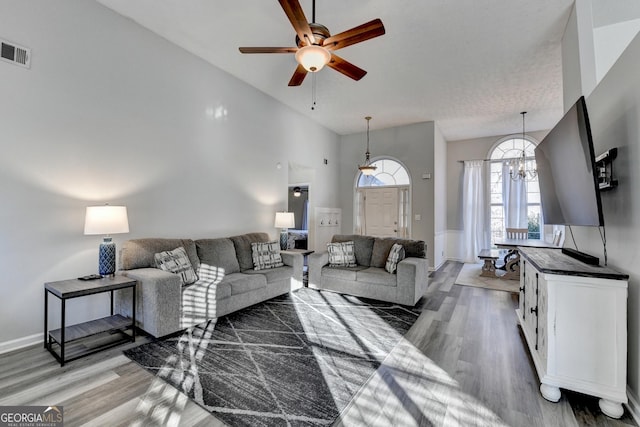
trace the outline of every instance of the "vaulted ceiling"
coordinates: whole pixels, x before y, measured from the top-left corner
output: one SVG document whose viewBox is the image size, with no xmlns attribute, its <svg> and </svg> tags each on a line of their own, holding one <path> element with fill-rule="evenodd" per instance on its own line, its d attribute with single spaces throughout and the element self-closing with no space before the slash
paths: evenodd
<svg viewBox="0 0 640 427">
<path fill-rule="evenodd" d="M 312 79 L 308 76 L 300 87 L 287 87 L 296 65 L 293 54 L 264 54 L 242 55 L 237 48 L 241 46 L 295 46 L 295 32 L 277 0 L 96 0 L 132 20 L 327 127 L 342 135 L 364 131 L 367 127 L 363 116 L 372 115 L 371 130 L 434 120 L 448 141 L 522 132 L 521 111 L 527 111 L 527 131 L 550 129 L 562 116 L 562 87 L 561 40 L 574 0 L 399 0 L 316 0 L 316 21 L 328 27 L 334 35 L 376 18 L 383 20 L 386 35 L 341 49 L 338 55 L 369 72 L 361 81 L 354 81 L 327 67 L 316 74 L 317 107 L 312 111 Z M 312 15 L 312 0 L 299 0 L 309 22 Z"/>
</svg>

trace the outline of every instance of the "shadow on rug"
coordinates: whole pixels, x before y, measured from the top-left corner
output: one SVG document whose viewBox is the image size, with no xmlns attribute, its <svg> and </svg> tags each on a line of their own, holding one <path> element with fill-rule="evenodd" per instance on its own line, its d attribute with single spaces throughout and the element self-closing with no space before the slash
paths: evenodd
<svg viewBox="0 0 640 427">
<path fill-rule="evenodd" d="M 482 269 L 482 264 L 465 263 L 459 273 L 455 281 L 455 284 L 460 285 L 486 288 L 488 289 L 512 292 L 519 292 L 519 281 L 515 280 L 508 280 L 497 278 L 493 278 L 480 276 Z"/>
<path fill-rule="evenodd" d="M 125 355 L 181 391 L 225 423 L 233 426 L 330 425 L 416 320 L 420 313 L 398 305 L 361 299 L 335 293 L 302 288 L 297 291 L 239 311 L 224 317 L 190 328 L 180 335 L 159 340 L 124 351 Z"/>
</svg>

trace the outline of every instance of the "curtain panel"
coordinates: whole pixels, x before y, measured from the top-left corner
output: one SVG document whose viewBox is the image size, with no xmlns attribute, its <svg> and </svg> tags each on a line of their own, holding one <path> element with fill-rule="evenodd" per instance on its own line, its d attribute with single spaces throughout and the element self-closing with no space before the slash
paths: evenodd
<svg viewBox="0 0 640 427">
<path fill-rule="evenodd" d="M 490 243 L 487 210 L 486 195 L 486 169 L 484 160 L 469 160 L 464 162 L 463 193 L 463 225 L 464 229 L 463 236 L 463 261 L 469 263 L 474 263 L 478 262 L 477 256 L 482 249 L 488 248 Z"/>
<path fill-rule="evenodd" d="M 511 179 L 510 172 L 513 165 L 513 161 L 505 161 L 502 165 L 502 187 L 503 201 L 504 223 L 505 228 L 528 228 L 528 217 L 527 212 L 528 208 L 527 191 L 527 185 L 526 181 L 520 179 L 516 180 Z"/>
</svg>

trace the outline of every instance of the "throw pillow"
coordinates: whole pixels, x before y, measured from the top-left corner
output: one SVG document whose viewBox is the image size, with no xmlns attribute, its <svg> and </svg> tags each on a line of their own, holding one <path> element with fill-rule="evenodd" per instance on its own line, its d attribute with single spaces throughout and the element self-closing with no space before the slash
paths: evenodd
<svg viewBox="0 0 640 427">
<path fill-rule="evenodd" d="M 396 272 L 397 268 L 397 264 L 405 257 L 405 251 L 403 246 L 397 243 L 392 246 L 385 266 L 385 270 L 392 274 Z"/>
<path fill-rule="evenodd" d="M 349 241 L 347 242 L 342 242 L 328 243 L 327 247 L 329 258 L 329 265 L 332 267 L 356 267 L 356 261 L 354 245 L 354 241 Z"/>
<path fill-rule="evenodd" d="M 254 270 L 260 270 L 281 267 L 284 265 L 280 252 L 280 244 L 276 241 L 271 242 L 261 243 L 256 242 L 251 243 L 252 255 Z"/>
<path fill-rule="evenodd" d="M 171 251 L 165 251 L 155 254 L 154 257 L 156 267 L 169 272 L 177 274 L 180 276 L 183 285 L 187 285 L 195 283 L 198 279 L 186 252 L 183 247 L 179 247 Z"/>
</svg>

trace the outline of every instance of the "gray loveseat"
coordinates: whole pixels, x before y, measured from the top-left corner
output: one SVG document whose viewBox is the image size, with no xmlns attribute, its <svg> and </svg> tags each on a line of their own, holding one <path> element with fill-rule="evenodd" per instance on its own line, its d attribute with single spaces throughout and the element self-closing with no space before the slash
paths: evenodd
<svg viewBox="0 0 640 427">
<path fill-rule="evenodd" d="M 254 271 L 251 243 L 271 241 L 267 233 L 250 233 L 244 235 L 225 238 L 190 240 L 157 238 L 138 239 L 126 241 L 120 252 L 120 274 L 138 280 L 136 295 L 136 320 L 139 328 L 156 337 L 164 336 L 213 318 L 218 317 L 288 292 L 302 286 L 303 257 L 300 253 L 280 252 L 284 266 Z M 195 272 L 199 273 L 199 279 L 194 284 L 183 286 L 179 275 L 155 267 L 154 254 L 173 250 L 179 247 L 184 248 Z M 130 316 L 131 298 L 128 293 L 116 293 L 116 307 L 118 312 Z"/>
<path fill-rule="evenodd" d="M 308 256 L 309 287 L 329 290 L 352 295 L 412 306 L 425 294 L 428 284 L 428 263 L 424 241 L 392 238 L 375 238 L 370 236 L 352 235 L 334 235 L 331 242 L 344 242 L 353 241 L 357 266 L 353 267 L 330 267 L 328 252 L 316 252 Z M 398 243 L 403 246 L 405 253 L 405 258 L 397 264 L 397 273 L 391 274 L 384 269 L 390 250 L 394 243 Z"/>
</svg>

